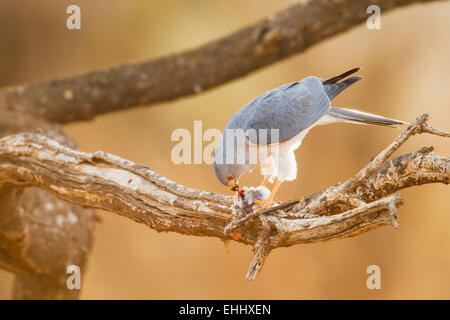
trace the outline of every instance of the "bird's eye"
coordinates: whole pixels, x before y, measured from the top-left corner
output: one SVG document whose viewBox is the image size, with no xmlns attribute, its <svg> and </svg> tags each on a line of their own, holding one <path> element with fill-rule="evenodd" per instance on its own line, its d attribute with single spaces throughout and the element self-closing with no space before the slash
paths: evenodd
<svg viewBox="0 0 450 320">
<path fill-rule="evenodd" d="M 228 182 L 229 181 L 233 179 L 233 176 L 232 175 L 228 175 L 227 178 Z"/>
</svg>

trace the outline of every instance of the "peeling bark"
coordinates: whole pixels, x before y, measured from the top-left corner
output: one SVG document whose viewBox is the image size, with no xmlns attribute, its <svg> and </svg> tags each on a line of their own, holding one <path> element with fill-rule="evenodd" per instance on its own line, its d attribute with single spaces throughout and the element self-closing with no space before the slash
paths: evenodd
<svg viewBox="0 0 450 320">
<path fill-rule="evenodd" d="M 355 176 L 344 182 L 307 196 L 300 202 L 295 201 L 236 220 L 231 211 L 232 197 L 186 188 L 161 176 L 154 171 L 124 159 L 101 152 L 92 154 L 75 151 L 76 146 L 65 134 L 59 123 L 91 119 L 103 113 L 166 101 L 201 92 L 240 77 L 297 53 L 366 21 L 368 5 L 378 5 L 383 13 L 405 5 L 436 0 L 317 0 L 293 6 L 253 25 L 242 29 L 228 36 L 195 49 L 154 60 L 120 66 L 56 80 L 0 89 L 0 136 L 7 136 L 0 140 L 0 267 L 17 274 L 13 294 L 17 299 L 77 299 L 80 292 L 67 290 L 65 284 L 67 264 L 75 264 L 84 267 L 92 240 L 95 207 L 133 219 L 158 231 L 172 231 L 188 235 L 209 236 L 233 240 L 255 246 L 247 278 L 255 279 L 270 251 L 278 247 L 337 239 L 356 235 L 384 225 L 398 226 L 396 212 L 402 197 L 393 193 L 408 187 L 430 183 L 449 183 L 450 159 L 433 153 L 430 147 L 389 160 L 389 156 L 414 134 L 427 133 L 445 137 L 450 135 L 426 125 L 427 116 L 423 115 L 389 146 Z"/>
<path fill-rule="evenodd" d="M 79 266 L 84 271 L 89 251 L 92 245 L 95 213 L 92 209 L 85 209 L 60 199 L 41 189 L 32 187 L 26 188 L 6 183 L 0 189 L 0 267 L 14 273 L 15 277 L 13 293 L 13 299 L 76 299 L 80 295 L 80 290 L 68 290 L 66 286 L 66 269 L 68 265 L 74 264 Z M 45 134 L 68 147 L 75 148 L 75 144 L 66 135 L 60 126 L 41 119 L 22 114 L 6 113 L 0 120 L 0 135 L 10 135 L 18 132 L 39 131 Z"/>
<path fill-rule="evenodd" d="M 416 152 L 400 156 L 388 161 L 389 156 L 414 134 L 427 133 L 438 134 L 426 125 L 429 116 L 425 114 L 418 118 L 385 149 L 357 174 L 346 181 L 309 196 L 295 205 L 273 207 L 233 227 L 237 237 L 227 231 L 235 221 L 231 208 L 233 197 L 187 188 L 174 182 L 141 165 L 103 152 L 84 153 L 60 144 L 39 133 L 17 134 L 0 139 L 0 186 L 39 187 L 68 202 L 85 207 L 97 208 L 119 214 L 144 224 L 158 231 L 171 231 L 189 235 L 208 236 L 255 245 L 255 254 L 249 278 L 253 279 L 259 271 L 266 256 L 274 248 L 350 237 L 386 225 L 398 226 L 396 211 L 402 202 L 401 196 L 393 193 L 410 186 L 431 183 L 450 183 L 450 158 L 434 154 L 431 148 L 422 148 Z M 450 137 L 448 133 L 439 131 L 441 136 Z M 44 274 L 51 273 L 43 269 Z"/>
</svg>

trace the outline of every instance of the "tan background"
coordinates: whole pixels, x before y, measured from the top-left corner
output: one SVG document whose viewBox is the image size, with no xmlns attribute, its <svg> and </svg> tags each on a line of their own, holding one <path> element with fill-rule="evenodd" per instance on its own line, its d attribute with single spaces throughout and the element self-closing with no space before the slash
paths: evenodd
<svg viewBox="0 0 450 320">
<path fill-rule="evenodd" d="M 448 185 L 428 185 L 403 191 L 405 202 L 399 213 L 401 225 L 399 230 L 387 227 L 347 240 L 279 249 L 272 253 L 258 279 L 252 282 L 244 280 L 250 257 L 250 247 L 233 243 L 227 250 L 219 239 L 182 236 L 174 233 L 160 234 L 128 219 L 104 212 L 100 213 L 104 221 L 97 225 L 94 247 L 84 276 L 82 299 L 109 299 L 115 298 L 136 299 L 229 299 L 234 298 L 287 299 L 310 298 L 450 298 L 450 195 Z M 177 128 L 193 129 L 193 120 L 203 120 L 203 128 L 223 128 L 228 118 L 250 99 L 267 90 L 312 74 L 323 77 L 333 76 L 355 66 L 363 66 L 362 75 L 365 79 L 334 100 L 336 106 L 356 108 L 404 120 L 412 120 L 421 113 L 428 112 L 432 115 L 432 125 L 450 131 L 450 2 L 405 8 L 382 15 L 382 30 L 370 31 L 363 25 L 314 47 L 306 52 L 200 95 L 169 103 L 101 116 L 92 121 L 67 125 L 66 129 L 85 151 L 103 150 L 146 165 L 171 179 L 191 187 L 219 192 L 227 192 L 216 180 L 212 169 L 209 165 L 175 166 L 170 159 L 170 152 L 175 143 L 170 141 L 171 132 Z M 81 0 L 75 2 L 82 7 L 82 31 L 68 31 L 65 27 L 65 9 L 72 1 L 0 0 L 0 85 L 9 85 L 74 74 L 98 68 L 156 57 L 192 47 L 227 34 L 289 5 L 295 1 L 256 0 L 246 1 L 145 1 Z M 301 178 L 285 184 L 279 194 L 280 200 L 313 192 L 351 176 L 398 134 L 398 130 L 339 124 L 312 130 L 297 154 Z M 440 154 L 450 155 L 450 141 L 434 136 L 416 136 L 402 148 L 401 152 L 414 151 L 425 145 L 433 145 Z M 382 290 L 372 292 L 366 288 L 366 268 L 373 263 L 382 268 Z M 0 270 L 0 298 L 9 299 L 13 278 L 11 274 Z M 244 179 L 247 184 L 256 183 L 260 178 L 255 175 Z"/>
</svg>

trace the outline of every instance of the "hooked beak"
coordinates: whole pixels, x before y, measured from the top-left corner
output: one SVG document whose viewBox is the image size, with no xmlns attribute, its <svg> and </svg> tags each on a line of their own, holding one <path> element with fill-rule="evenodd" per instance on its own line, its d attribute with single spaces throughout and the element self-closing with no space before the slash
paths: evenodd
<svg viewBox="0 0 450 320">
<path fill-rule="evenodd" d="M 234 182 L 227 186 L 227 188 L 231 190 L 232 191 L 238 191 L 239 189 L 238 182 L 235 178 Z"/>
</svg>

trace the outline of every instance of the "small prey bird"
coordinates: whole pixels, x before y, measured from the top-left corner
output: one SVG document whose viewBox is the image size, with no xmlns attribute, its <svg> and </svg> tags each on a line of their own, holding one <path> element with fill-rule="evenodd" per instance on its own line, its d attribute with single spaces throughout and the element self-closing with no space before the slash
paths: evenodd
<svg viewBox="0 0 450 320">
<path fill-rule="evenodd" d="M 260 185 L 265 186 L 268 182 L 275 183 L 267 200 L 260 204 L 259 210 L 269 207 L 273 201 L 275 194 L 284 181 L 291 181 L 297 178 L 297 165 L 294 152 L 301 144 L 304 137 L 314 126 L 338 122 L 343 122 L 390 127 L 398 127 L 406 122 L 391 119 L 376 115 L 354 110 L 332 107 L 330 101 L 344 90 L 362 78 L 357 76 L 348 77 L 361 68 L 354 68 L 340 75 L 324 80 L 314 76 L 307 77 L 300 81 L 287 84 L 272 90 L 268 91 L 254 99 L 235 113 L 229 120 L 223 133 L 220 142 L 215 150 L 214 161 L 214 170 L 219 181 L 234 191 L 240 191 L 238 179 L 245 173 L 260 165 L 262 174 L 264 178 Z"/>
</svg>

